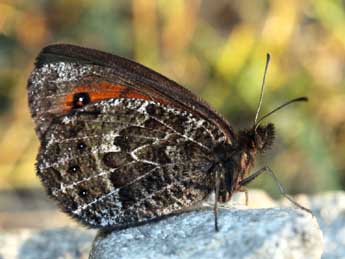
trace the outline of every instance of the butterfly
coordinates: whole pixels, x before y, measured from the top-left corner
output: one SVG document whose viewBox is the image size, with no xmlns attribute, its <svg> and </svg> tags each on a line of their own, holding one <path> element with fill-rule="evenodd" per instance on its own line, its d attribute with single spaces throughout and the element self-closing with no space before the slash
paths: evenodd
<svg viewBox="0 0 345 259">
<path fill-rule="evenodd" d="M 144 66 L 121 57 L 96 50 L 65 44 L 49 45 L 42 49 L 36 60 L 35 66 L 28 81 L 28 100 L 37 135 L 40 141 L 40 148 L 37 157 L 37 173 L 49 196 L 56 200 L 63 211 L 87 226 L 104 229 L 121 228 L 140 224 L 181 212 L 198 204 L 215 191 L 215 226 L 218 230 L 217 215 L 217 203 L 229 201 L 235 192 L 245 190 L 243 187 L 264 171 L 271 171 L 266 167 L 251 175 L 250 170 L 254 164 L 256 155 L 270 149 L 274 140 L 274 127 L 272 123 L 263 126 L 261 122 L 266 116 L 257 121 L 259 108 L 252 128 L 235 133 L 231 125 L 205 102 L 188 90 L 175 82 Z M 293 102 L 306 101 L 305 96 L 292 100 L 277 108 L 273 112 Z M 260 102 L 261 107 L 264 82 Z"/>
</svg>

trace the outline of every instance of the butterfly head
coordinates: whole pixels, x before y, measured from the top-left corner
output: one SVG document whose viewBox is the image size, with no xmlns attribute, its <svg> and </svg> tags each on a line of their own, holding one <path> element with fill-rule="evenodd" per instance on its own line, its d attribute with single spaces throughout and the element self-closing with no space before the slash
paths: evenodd
<svg viewBox="0 0 345 259">
<path fill-rule="evenodd" d="M 256 127 L 254 127 L 249 130 L 240 131 L 239 133 L 239 137 L 238 141 L 240 149 L 245 150 L 252 155 L 255 155 L 257 152 L 262 153 L 268 150 L 272 145 L 275 137 L 274 126 L 272 123 L 270 123 L 266 125 L 260 125 Z"/>
<path fill-rule="evenodd" d="M 272 146 L 275 136 L 274 125 L 271 123 L 268 124 L 263 126 L 261 125 L 256 128 L 257 129 L 253 128 L 252 130 L 251 139 L 252 137 L 252 142 L 251 146 L 256 149 L 261 153 L 265 152 L 267 150 Z"/>
</svg>

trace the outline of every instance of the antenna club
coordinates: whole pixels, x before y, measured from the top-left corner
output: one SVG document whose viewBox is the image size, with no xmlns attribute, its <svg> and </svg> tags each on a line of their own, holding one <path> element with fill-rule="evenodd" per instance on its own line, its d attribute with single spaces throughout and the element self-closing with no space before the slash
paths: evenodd
<svg viewBox="0 0 345 259">
<path fill-rule="evenodd" d="M 298 98 L 300 100 L 298 101 L 303 101 L 308 102 L 309 101 L 308 97 L 302 97 Z"/>
<path fill-rule="evenodd" d="M 271 55 L 268 51 L 268 53 L 266 53 L 266 58 L 267 62 L 269 62 L 271 57 Z"/>
</svg>

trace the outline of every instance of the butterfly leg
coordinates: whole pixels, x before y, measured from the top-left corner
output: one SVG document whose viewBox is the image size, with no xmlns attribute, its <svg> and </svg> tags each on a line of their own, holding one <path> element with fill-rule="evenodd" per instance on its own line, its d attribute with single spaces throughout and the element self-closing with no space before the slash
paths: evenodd
<svg viewBox="0 0 345 259">
<path fill-rule="evenodd" d="M 248 184 L 261 174 L 265 172 L 269 174 L 273 179 L 277 185 L 280 193 L 293 204 L 297 207 L 311 214 L 313 213 L 308 209 L 296 202 L 292 197 L 288 195 L 271 168 L 265 166 L 241 181 L 238 183 L 242 186 L 244 186 Z"/>
<path fill-rule="evenodd" d="M 242 186 L 245 186 L 251 182 L 257 177 L 268 170 L 270 171 L 273 171 L 270 168 L 266 167 L 264 167 L 262 168 L 245 178 L 238 183 Z M 274 173 L 272 172 L 273 174 L 274 176 Z M 275 175 L 274 178 L 276 178 Z"/>
<path fill-rule="evenodd" d="M 220 183 L 219 174 L 218 170 L 216 170 L 215 177 L 215 194 L 214 209 L 215 231 L 217 232 L 219 231 L 218 224 L 218 207 L 219 189 Z"/>
</svg>

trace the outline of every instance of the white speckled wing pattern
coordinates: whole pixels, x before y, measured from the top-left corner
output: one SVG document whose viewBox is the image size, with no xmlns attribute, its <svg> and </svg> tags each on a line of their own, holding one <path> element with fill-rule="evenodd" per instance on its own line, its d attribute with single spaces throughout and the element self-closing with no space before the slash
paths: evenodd
<svg viewBox="0 0 345 259">
<path fill-rule="evenodd" d="M 40 149 L 37 159 L 37 173 L 50 196 L 57 200 L 62 210 L 89 226 L 101 228 L 116 228 L 139 224 L 184 210 L 206 198 L 215 189 L 215 170 L 219 171 L 223 182 L 220 188 L 220 195 L 226 196 L 227 187 L 238 181 L 238 173 L 225 175 L 225 170 L 230 172 L 238 165 L 234 161 L 224 164 L 227 158 L 224 154 L 232 153 L 235 136 L 228 122 L 203 101 L 186 89 L 165 77 L 135 62 L 103 52 L 70 45 L 59 44 L 45 47 L 36 59 L 35 67 L 28 81 L 28 96 L 31 113 L 36 125 L 36 131 L 41 143 Z"/>
<path fill-rule="evenodd" d="M 57 200 L 63 210 L 88 226 L 102 228 L 120 228 L 140 224 L 182 211 L 203 200 L 218 186 L 217 199 L 220 203 L 229 201 L 234 192 L 239 191 L 255 177 L 247 177 L 255 161 L 256 154 L 261 153 L 270 148 L 274 139 L 274 125 L 270 123 L 264 126 L 260 125 L 235 133 L 229 123 L 205 102 L 184 87 L 156 72 L 136 62 L 114 55 L 100 51 L 67 44 L 57 44 L 44 47 L 36 59 L 35 67 L 28 81 L 28 99 L 31 112 L 41 144 L 37 160 L 37 173 L 50 196 Z M 289 102 L 306 100 L 305 96 Z"/>
<path fill-rule="evenodd" d="M 32 116 L 36 124 L 36 129 L 39 136 L 44 133 L 44 132 L 50 124 L 51 120 L 55 114 L 63 114 L 61 99 L 70 91 L 73 86 L 82 82 L 83 78 L 97 75 L 94 65 L 84 65 L 76 63 L 56 62 L 58 63 L 52 63 L 46 64 L 39 68 L 35 68 L 31 74 L 28 85 L 28 97 Z"/>
<path fill-rule="evenodd" d="M 108 99 L 88 105 L 74 113 L 62 117 L 50 127 L 44 137 L 38 159 L 38 173 L 50 195 L 57 199 L 63 210 L 90 226 L 103 227 L 110 227 L 135 224 L 164 216 L 188 207 L 206 198 L 214 187 L 214 175 L 211 169 L 216 160 L 212 151 L 215 146 L 224 141 L 224 135 L 212 124 L 187 112 L 150 101 L 135 99 Z"/>
</svg>

